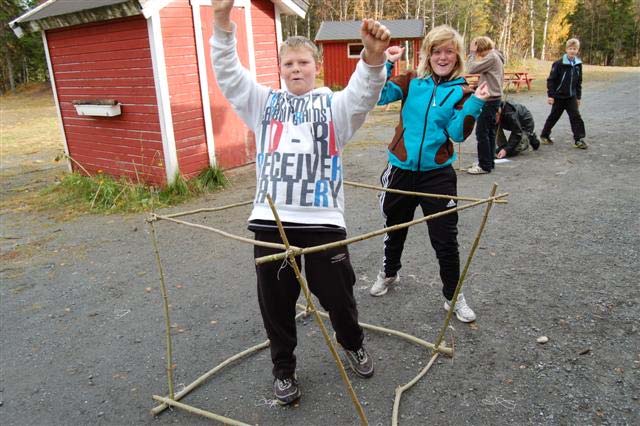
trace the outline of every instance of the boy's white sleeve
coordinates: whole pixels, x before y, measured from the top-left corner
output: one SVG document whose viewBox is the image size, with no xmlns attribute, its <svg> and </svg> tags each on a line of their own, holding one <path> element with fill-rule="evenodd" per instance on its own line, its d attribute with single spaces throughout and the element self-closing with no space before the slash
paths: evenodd
<svg viewBox="0 0 640 426">
<path fill-rule="evenodd" d="M 242 120 L 254 131 L 259 127 L 261 117 L 271 89 L 256 82 L 250 72 L 241 65 L 237 54 L 236 43 L 236 25 L 232 22 L 232 31 L 225 31 L 221 29 L 215 28 L 214 33 L 210 40 L 212 62 L 218 84 L 223 94 L 228 100 Z"/>
<path fill-rule="evenodd" d="M 338 147 L 342 149 L 348 141 L 364 122 L 368 112 L 374 108 L 380 96 L 381 91 L 386 81 L 386 71 L 384 62 L 376 66 L 367 65 L 361 58 L 345 89 L 333 95 L 332 106 L 332 114 Z"/>
</svg>

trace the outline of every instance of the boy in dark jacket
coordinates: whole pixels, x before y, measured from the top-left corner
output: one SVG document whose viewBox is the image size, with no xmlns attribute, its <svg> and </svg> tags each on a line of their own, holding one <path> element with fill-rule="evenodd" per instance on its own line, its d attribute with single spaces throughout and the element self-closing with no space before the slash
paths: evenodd
<svg viewBox="0 0 640 426">
<path fill-rule="evenodd" d="M 524 105 L 513 102 L 502 102 L 501 108 L 497 141 L 496 157 L 501 158 L 514 156 L 528 149 L 529 145 L 535 150 L 539 149 L 540 142 L 534 131 L 535 124 L 532 114 Z M 503 130 L 512 132 L 507 140 Z"/>
<path fill-rule="evenodd" d="M 548 96 L 548 103 L 553 106 L 541 133 L 542 144 L 554 144 L 550 136 L 551 130 L 562 114 L 566 110 L 569 117 L 576 148 L 587 149 L 587 145 L 584 140 L 585 134 L 585 127 L 579 111 L 582 85 L 582 62 L 577 56 L 580 45 L 579 40 L 572 38 L 566 42 L 566 54 L 559 60 L 553 63 L 550 74 L 547 80 Z"/>
</svg>

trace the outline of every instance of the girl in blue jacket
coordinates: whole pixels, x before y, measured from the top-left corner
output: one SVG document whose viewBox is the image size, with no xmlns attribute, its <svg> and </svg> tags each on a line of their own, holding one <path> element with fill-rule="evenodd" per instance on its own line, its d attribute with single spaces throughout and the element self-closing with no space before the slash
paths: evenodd
<svg viewBox="0 0 640 426">
<path fill-rule="evenodd" d="M 457 177 L 452 165 L 456 158 L 452 142 L 462 142 L 469 136 L 489 94 L 486 83 L 480 85 L 474 93 L 461 75 L 464 67 L 462 38 L 456 30 L 444 24 L 431 30 L 424 39 L 421 50 L 421 60 L 416 73 L 411 71 L 388 80 L 384 87 L 378 104 L 383 105 L 400 100 L 402 104 L 400 120 L 388 149 L 388 165 L 380 177 L 383 187 L 392 189 L 457 196 Z M 459 279 L 460 265 L 457 238 L 457 212 L 427 222 L 430 241 L 438 258 L 445 300 L 444 308 L 448 310 Z M 457 203 L 452 199 L 438 199 L 383 192 L 380 196 L 380 203 L 386 227 L 411 221 L 418 204 L 426 216 L 456 207 Z M 383 267 L 369 293 L 374 296 L 381 296 L 387 293 L 389 287 L 399 282 L 399 271 L 401 267 L 401 256 L 408 228 L 386 234 L 384 241 Z M 465 301 L 464 295 L 460 293 L 455 307 L 457 319 L 466 322 L 474 321 L 476 317 Z M 392 46 L 388 51 L 387 69 L 390 76 L 394 63 L 402 54 L 402 48 Z"/>
</svg>

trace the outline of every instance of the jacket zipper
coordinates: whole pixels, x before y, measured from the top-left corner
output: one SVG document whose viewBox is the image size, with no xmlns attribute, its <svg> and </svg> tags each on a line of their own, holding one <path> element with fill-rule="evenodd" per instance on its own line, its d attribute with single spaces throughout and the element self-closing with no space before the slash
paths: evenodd
<svg viewBox="0 0 640 426">
<path fill-rule="evenodd" d="M 439 106 L 443 106 L 446 101 L 454 91 L 456 89 L 452 89 L 445 97 L 439 105 Z"/>
<path fill-rule="evenodd" d="M 570 97 L 573 97 L 573 92 L 572 94 L 573 88 L 573 79 L 574 69 L 573 64 L 571 70 L 570 82 L 569 93 Z"/>
<path fill-rule="evenodd" d="M 434 88 L 431 95 L 425 114 L 423 129 L 423 133 L 419 150 L 419 154 L 417 167 L 417 171 L 420 171 L 420 167 L 422 154 L 422 150 L 426 133 L 427 125 L 427 120 L 432 101 L 434 100 L 435 94 L 437 90 L 438 83 L 431 77 L 435 84 Z"/>
<path fill-rule="evenodd" d="M 566 70 L 563 74 L 563 75 L 561 79 L 560 83 L 556 89 L 556 93 L 557 92 L 559 91 L 561 87 L 563 82 L 566 75 Z"/>
</svg>

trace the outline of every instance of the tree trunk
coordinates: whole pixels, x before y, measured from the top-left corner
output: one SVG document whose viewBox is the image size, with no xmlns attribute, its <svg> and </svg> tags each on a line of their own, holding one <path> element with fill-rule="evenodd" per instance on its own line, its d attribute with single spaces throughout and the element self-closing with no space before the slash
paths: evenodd
<svg viewBox="0 0 640 426">
<path fill-rule="evenodd" d="M 549 17 L 550 4 L 550 0 L 546 0 L 546 9 L 543 33 L 542 47 L 540 59 L 545 60 L 546 41 L 547 39 L 547 32 Z"/>
<path fill-rule="evenodd" d="M 503 51 L 504 53 L 504 46 L 506 39 L 507 30 L 509 15 L 509 11 L 511 3 L 511 1 L 509 0 L 505 0 L 505 14 L 502 22 L 502 26 L 500 35 L 498 41 L 498 49 Z"/>
<path fill-rule="evenodd" d="M 7 54 L 6 59 L 7 72 L 8 72 L 9 85 L 11 92 L 15 91 L 16 87 L 15 79 L 14 75 L 13 64 L 12 62 L 9 54 Z"/>
<path fill-rule="evenodd" d="M 435 26 L 435 0 L 432 0 L 431 15 L 431 28 L 432 30 Z"/>
<path fill-rule="evenodd" d="M 531 58 L 534 58 L 535 52 L 534 48 L 535 44 L 535 37 L 534 14 L 534 0 L 530 0 L 529 5 L 529 13 L 530 27 L 531 35 L 530 48 L 530 52 Z"/>
<path fill-rule="evenodd" d="M 504 49 L 505 61 L 508 61 L 510 55 L 511 47 L 511 42 L 512 28 L 514 13 L 515 4 L 515 0 L 511 0 L 511 3 L 508 18 L 507 32 L 505 44 Z"/>
</svg>

